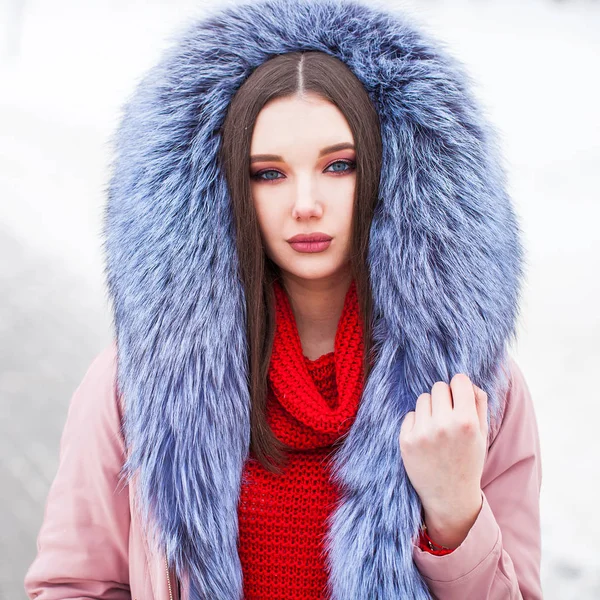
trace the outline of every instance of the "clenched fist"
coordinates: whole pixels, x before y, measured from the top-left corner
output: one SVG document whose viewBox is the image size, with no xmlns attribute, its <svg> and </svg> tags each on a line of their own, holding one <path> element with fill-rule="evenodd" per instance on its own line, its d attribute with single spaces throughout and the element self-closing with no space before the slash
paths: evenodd
<svg viewBox="0 0 600 600">
<path fill-rule="evenodd" d="M 399 438 L 401 453 L 407 474 L 421 501 L 429 534 L 436 543 L 453 548 L 461 544 L 478 515 L 482 505 L 481 478 L 486 454 L 488 430 L 487 419 L 487 394 L 473 383 L 466 374 L 459 373 L 454 376 L 449 385 L 441 381 L 434 384 L 430 393 L 422 393 L 417 400 L 415 410 L 406 414 L 402 424 Z"/>
</svg>

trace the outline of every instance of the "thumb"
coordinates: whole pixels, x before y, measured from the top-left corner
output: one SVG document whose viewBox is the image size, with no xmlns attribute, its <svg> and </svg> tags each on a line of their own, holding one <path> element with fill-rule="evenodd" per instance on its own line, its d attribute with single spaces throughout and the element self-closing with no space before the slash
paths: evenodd
<svg viewBox="0 0 600 600">
<path fill-rule="evenodd" d="M 473 383 L 473 386 L 476 403 L 476 407 L 479 419 L 480 429 L 485 438 L 487 438 L 488 430 L 487 414 L 488 412 L 488 398 L 487 393 Z"/>
<path fill-rule="evenodd" d="M 402 442 L 412 430 L 414 425 L 415 419 L 415 411 L 409 411 L 405 416 L 401 425 L 400 433 L 399 438 L 400 445 L 402 446 Z"/>
</svg>

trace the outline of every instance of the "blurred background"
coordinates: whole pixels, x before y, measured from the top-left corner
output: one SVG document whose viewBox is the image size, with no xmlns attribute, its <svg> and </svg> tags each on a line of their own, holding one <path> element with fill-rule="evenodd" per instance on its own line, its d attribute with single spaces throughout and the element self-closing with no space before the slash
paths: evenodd
<svg viewBox="0 0 600 600">
<path fill-rule="evenodd" d="M 24 600 L 23 577 L 35 554 L 46 495 L 58 465 L 58 445 L 70 397 L 94 356 L 112 339 L 112 320 L 104 279 L 101 246 L 101 221 L 109 173 L 111 136 L 117 126 L 120 107 L 146 69 L 154 63 L 180 26 L 206 10 L 208 2 L 176 0 L 0 0 L 0 332 L 0 398 L 0 599 Z M 467 66 L 477 86 L 475 92 L 500 134 L 508 169 L 510 191 L 521 221 L 527 255 L 527 279 L 522 298 L 518 342 L 511 348 L 533 394 L 541 437 L 543 472 L 541 504 L 543 535 L 542 578 L 546 600 L 600 599 L 600 521 L 598 506 L 600 447 L 598 377 L 600 373 L 600 235 L 598 231 L 600 211 L 600 2 L 592 0 L 410 0 L 388 4 L 409 12 Z"/>
</svg>

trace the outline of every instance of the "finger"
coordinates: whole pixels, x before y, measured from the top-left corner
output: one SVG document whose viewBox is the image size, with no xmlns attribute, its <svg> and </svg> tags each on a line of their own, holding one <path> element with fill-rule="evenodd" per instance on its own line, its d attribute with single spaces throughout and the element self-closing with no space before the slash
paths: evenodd
<svg viewBox="0 0 600 600">
<path fill-rule="evenodd" d="M 488 423 L 487 419 L 488 413 L 488 397 L 486 392 L 474 384 L 473 385 L 475 398 L 477 410 L 479 418 L 480 428 L 482 432 L 487 438 L 488 428 Z"/>
<path fill-rule="evenodd" d="M 453 404 L 451 390 L 448 384 L 442 381 L 438 381 L 432 386 L 431 398 L 432 418 L 440 422 L 448 422 L 452 416 Z"/>
<path fill-rule="evenodd" d="M 400 440 L 404 439 L 412 430 L 414 425 L 415 419 L 415 412 L 410 410 L 405 416 L 402 422 L 399 437 Z"/>
<path fill-rule="evenodd" d="M 427 393 L 423 393 L 417 398 L 415 410 L 415 423 L 413 429 L 418 429 L 427 425 L 431 418 L 431 395 Z"/>
<path fill-rule="evenodd" d="M 451 380 L 450 385 L 452 394 L 454 409 L 458 417 L 465 420 L 478 418 L 476 403 L 473 385 L 469 377 L 463 373 L 457 373 Z"/>
</svg>

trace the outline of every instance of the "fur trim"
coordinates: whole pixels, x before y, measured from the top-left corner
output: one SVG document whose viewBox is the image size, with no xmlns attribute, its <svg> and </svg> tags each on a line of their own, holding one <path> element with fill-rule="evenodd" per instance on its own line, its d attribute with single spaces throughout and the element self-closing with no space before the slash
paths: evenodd
<svg viewBox="0 0 600 600">
<path fill-rule="evenodd" d="M 124 424 L 129 452 L 123 474 L 130 478 L 139 468 L 138 499 L 145 518 L 155 523 L 155 544 L 165 548 L 179 575 L 189 568 L 190 599 L 233 600 L 242 598 L 242 574 L 237 549 L 237 500 L 250 437 L 244 293 L 239 280 L 231 209 L 224 174 L 217 168 L 218 132 L 233 94 L 252 70 L 272 55 L 297 50 L 319 50 L 341 58 L 364 84 L 381 118 L 383 161 L 379 201 L 371 231 L 369 261 L 376 319 L 374 334 L 380 356 L 365 386 L 357 418 L 336 458 L 335 469 L 345 495 L 331 517 L 328 539 L 332 600 L 424 600 L 432 597 L 412 560 L 412 540 L 420 525 L 420 503 L 403 469 L 398 439 L 402 417 L 415 406 L 417 396 L 462 371 L 489 394 L 490 416 L 496 413 L 507 382 L 503 374 L 507 344 L 514 335 L 522 273 L 522 246 L 494 134 L 470 91 L 471 84 L 461 65 L 403 14 L 344 0 L 265 0 L 229 6 L 193 23 L 142 80 L 126 105 L 114 140 L 115 154 L 104 223 L 106 272 L 118 344 L 118 383 L 126 404 Z"/>
</svg>

